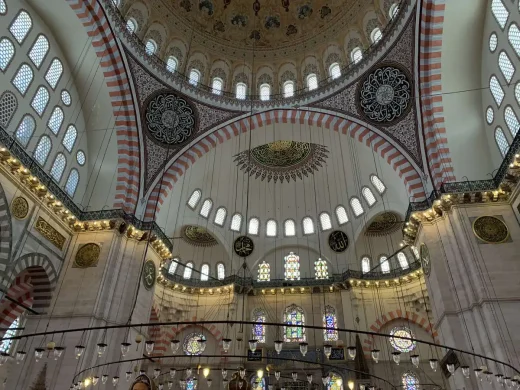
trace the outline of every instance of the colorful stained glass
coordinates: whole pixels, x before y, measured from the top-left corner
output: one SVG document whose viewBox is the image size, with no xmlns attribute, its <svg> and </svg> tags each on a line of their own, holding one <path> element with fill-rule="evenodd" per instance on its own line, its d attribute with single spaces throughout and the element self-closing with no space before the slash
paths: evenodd
<svg viewBox="0 0 520 390">
<path fill-rule="evenodd" d="M 259 265 L 258 272 L 258 281 L 270 281 L 270 265 L 264 261 Z"/>
<path fill-rule="evenodd" d="M 293 304 L 289 306 L 285 309 L 284 318 L 284 322 L 288 325 L 305 325 L 305 317 L 303 309 Z M 306 339 L 305 328 L 301 327 L 291 326 L 284 326 L 284 342 L 304 342 Z"/>
<path fill-rule="evenodd" d="M 319 259 L 315 261 L 315 278 L 318 279 L 328 279 L 328 266 L 326 262 L 320 258 L 317 258 Z"/>
<path fill-rule="evenodd" d="M 254 375 L 251 379 L 251 389 L 254 390 L 264 390 L 265 388 L 265 378 L 263 378 L 259 379 L 258 376 Z"/>
<path fill-rule="evenodd" d="M 334 341 L 338 340 L 337 322 L 337 318 L 335 310 L 333 307 L 327 305 L 324 312 L 323 319 L 323 325 L 326 329 L 323 330 L 324 334 L 324 341 Z"/>
<path fill-rule="evenodd" d="M 402 339 L 391 337 L 390 342 L 393 348 L 400 352 L 404 353 L 413 351 L 416 347 L 416 341 Z M 410 329 L 406 327 L 395 327 L 390 331 L 390 335 L 393 336 L 403 337 L 414 338 L 414 336 Z"/>
<path fill-rule="evenodd" d="M 288 255 L 284 257 L 285 263 L 284 261 L 285 275 L 285 280 L 300 280 L 300 267 L 299 256 L 295 254 L 291 251 Z"/>
<path fill-rule="evenodd" d="M 343 390 L 343 381 L 341 377 L 335 373 L 329 373 L 329 381 L 327 385 L 327 390 Z"/>
<path fill-rule="evenodd" d="M 183 345 L 183 349 L 186 355 L 199 355 L 204 351 L 206 346 L 205 343 L 200 344 L 198 340 L 203 339 L 201 340 L 206 340 L 206 338 L 203 334 L 199 333 L 192 333 L 185 337 Z"/>
<path fill-rule="evenodd" d="M 264 324 L 266 321 L 266 315 L 264 310 L 260 309 L 255 309 L 253 313 L 253 320 L 255 323 L 252 329 L 252 338 L 257 340 L 260 343 L 265 343 L 265 336 L 266 328 Z"/>
<path fill-rule="evenodd" d="M 403 389 L 408 390 L 418 390 L 419 386 L 419 381 L 417 376 L 412 372 L 406 372 L 402 375 L 402 379 Z"/>
<path fill-rule="evenodd" d="M 197 380 L 194 378 L 188 378 L 186 381 L 186 390 L 196 390 L 197 386 Z"/>
</svg>

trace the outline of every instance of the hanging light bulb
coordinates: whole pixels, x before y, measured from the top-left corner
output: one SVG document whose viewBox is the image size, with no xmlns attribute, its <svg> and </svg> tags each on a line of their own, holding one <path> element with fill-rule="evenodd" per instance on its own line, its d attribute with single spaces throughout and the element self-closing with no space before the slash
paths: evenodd
<svg viewBox="0 0 520 390">
<path fill-rule="evenodd" d="M 180 346 L 180 341 L 178 340 L 171 340 L 170 342 L 170 346 L 173 354 L 174 354 L 179 350 Z"/>
<path fill-rule="evenodd" d="M 78 389 L 83 389 L 84 387 L 83 381 L 79 381 L 78 384 Z"/>
<path fill-rule="evenodd" d="M 394 362 L 398 365 L 399 365 L 401 357 L 401 352 L 397 351 L 393 351 L 395 352 L 392 352 L 392 357 Z"/>
<path fill-rule="evenodd" d="M 207 384 L 208 388 L 211 387 L 212 383 L 212 379 L 210 378 L 211 379 L 207 379 Z"/>
<path fill-rule="evenodd" d="M 313 379 L 313 375 L 311 374 L 307 374 L 307 380 L 309 384 L 311 384 Z"/>
<path fill-rule="evenodd" d="M 232 340 L 228 338 L 222 340 L 222 344 L 224 352 L 227 353 L 229 350 L 231 346 L 231 342 Z"/>
<path fill-rule="evenodd" d="M 114 387 L 118 384 L 119 380 L 119 378 L 120 377 L 116 376 L 112 378 L 112 383 Z"/>
<path fill-rule="evenodd" d="M 420 363 L 419 355 L 416 354 L 411 356 L 411 361 L 413 365 L 417 368 L 419 367 L 419 361 Z"/>
<path fill-rule="evenodd" d="M 483 370 L 480 368 L 476 368 L 478 369 L 474 369 L 474 371 L 476 378 L 482 380 L 481 375 Z"/>
<path fill-rule="evenodd" d="M 173 383 L 174 382 L 170 381 L 166 384 L 168 385 L 168 389 L 172 389 L 173 387 Z"/>
<path fill-rule="evenodd" d="M 98 383 L 100 378 L 97 376 L 93 376 L 92 381 L 92 383 L 95 387 Z"/>
<path fill-rule="evenodd" d="M 35 359 L 37 363 L 43 356 L 43 354 L 45 350 L 42 348 L 36 348 L 35 351 Z"/>
<path fill-rule="evenodd" d="M 503 385 L 503 380 L 504 376 L 501 374 L 496 374 L 495 376 L 498 384 Z"/>
<path fill-rule="evenodd" d="M 192 369 L 191 368 L 187 368 L 186 371 L 186 377 L 190 377 L 192 373 Z"/>
<path fill-rule="evenodd" d="M 275 346 L 275 350 L 279 356 L 280 352 L 281 353 L 283 345 L 283 341 L 279 340 L 277 340 L 274 342 Z"/>
<path fill-rule="evenodd" d="M 149 340 L 145 342 L 145 348 L 148 355 L 149 355 L 153 352 L 155 344 L 153 340 Z"/>
<path fill-rule="evenodd" d="M 332 345 L 328 344 L 325 344 L 324 347 L 324 353 L 327 358 L 328 359 L 329 359 L 332 351 Z"/>
<path fill-rule="evenodd" d="M 210 369 L 209 367 L 205 367 L 203 370 L 203 375 L 206 379 L 208 377 L 210 373 Z"/>
<path fill-rule="evenodd" d="M 297 372 L 292 372 L 291 374 L 293 381 L 296 381 L 297 380 L 297 376 L 298 376 Z"/>
<path fill-rule="evenodd" d="M 174 368 L 170 368 L 169 372 L 171 380 L 172 379 L 175 377 L 176 373 L 176 369 Z"/>
<path fill-rule="evenodd" d="M 278 382 L 279 381 L 281 374 L 281 372 L 277 370 L 276 372 L 275 370 L 275 378 Z"/>
<path fill-rule="evenodd" d="M 349 346 L 347 349 L 348 355 L 351 360 L 354 360 L 356 356 L 356 347 L 354 346 Z"/>
<path fill-rule="evenodd" d="M 461 369 L 462 369 L 462 373 L 465 378 L 469 378 L 470 376 L 470 367 L 468 366 L 462 366 Z"/>
<path fill-rule="evenodd" d="M 107 380 L 108 380 L 108 376 L 107 374 L 103 374 L 101 378 L 102 382 L 102 384 L 106 384 Z"/>
<path fill-rule="evenodd" d="M 257 371 L 257 375 L 258 379 L 262 380 L 261 379 L 263 378 L 264 372 L 262 369 L 258 369 Z"/>
<path fill-rule="evenodd" d="M 24 351 L 17 351 L 16 356 L 16 360 L 17 364 L 18 364 L 24 360 L 26 356 L 26 352 Z"/>
<path fill-rule="evenodd" d="M 179 381 L 179 385 L 181 389 L 181 390 L 185 390 L 186 388 L 186 381 L 182 379 L 180 380 Z"/>
<path fill-rule="evenodd" d="M 125 377 L 127 382 L 131 380 L 132 378 L 132 373 L 131 371 L 127 371 L 125 374 Z"/>
<path fill-rule="evenodd" d="M 228 378 L 227 377 L 228 372 L 226 368 L 222 368 L 221 372 L 223 380 L 224 379 Z"/>
<path fill-rule="evenodd" d="M 380 350 L 376 349 L 373 349 L 371 352 L 371 356 L 375 363 L 378 363 L 380 355 Z"/>
<path fill-rule="evenodd" d="M 304 342 L 302 342 L 298 345 L 300 346 L 300 351 L 302 355 L 302 356 L 306 356 L 306 355 L 308 351 L 308 343 Z"/>
<path fill-rule="evenodd" d="M 436 359 L 430 359 L 429 361 L 431 369 L 435 372 L 437 371 L 438 365 L 438 360 Z"/>
<path fill-rule="evenodd" d="M 79 359 L 83 353 L 85 349 L 85 346 L 81 345 L 77 345 L 76 347 L 75 345 L 75 353 L 76 359 Z"/>
<path fill-rule="evenodd" d="M 121 353 L 124 358 L 128 353 L 131 345 L 131 344 L 127 342 L 123 342 L 125 343 L 121 343 Z"/>
<path fill-rule="evenodd" d="M 354 389 L 355 383 L 351 380 L 349 380 L 347 384 L 349 389 L 352 390 Z"/>
<path fill-rule="evenodd" d="M 455 371 L 455 365 L 452 363 L 448 363 L 446 366 L 447 369 L 452 375 Z"/>
<path fill-rule="evenodd" d="M 107 344 L 103 343 L 98 343 L 97 345 L 97 349 L 98 357 L 100 357 L 105 353 L 107 348 Z"/>
<path fill-rule="evenodd" d="M 60 358 L 63 353 L 65 348 L 63 347 L 55 347 L 54 350 L 53 355 L 54 353 L 54 359 L 57 360 Z"/>
<path fill-rule="evenodd" d="M 254 339 L 250 339 L 252 340 L 249 340 L 249 347 L 250 351 L 254 353 L 255 352 L 257 348 L 258 340 Z"/>
<path fill-rule="evenodd" d="M 158 368 L 157 368 L 153 370 L 153 375 L 155 380 L 156 379 L 160 376 L 161 372 L 162 371 Z"/>
</svg>

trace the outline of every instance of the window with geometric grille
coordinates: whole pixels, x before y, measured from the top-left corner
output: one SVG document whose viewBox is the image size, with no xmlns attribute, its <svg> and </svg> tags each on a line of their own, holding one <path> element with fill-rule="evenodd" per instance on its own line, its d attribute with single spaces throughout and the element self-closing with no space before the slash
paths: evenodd
<svg viewBox="0 0 520 390">
<path fill-rule="evenodd" d="M 323 325 L 322 325 L 325 329 L 323 330 L 324 336 L 324 341 L 337 341 L 339 336 L 338 334 L 337 327 L 338 327 L 337 322 L 336 310 L 332 306 L 326 305 L 323 316 Z"/>
<path fill-rule="evenodd" d="M 2 38 L 0 41 L 0 69 L 1 71 L 5 71 L 9 65 L 14 55 L 15 51 L 14 45 L 13 44 L 10 40 L 6 38 Z"/>
<path fill-rule="evenodd" d="M 314 266 L 315 272 L 315 279 L 328 279 L 329 274 L 328 271 L 328 265 L 326 261 L 320 258 L 318 258 L 315 262 Z"/>
<path fill-rule="evenodd" d="M 259 219 L 255 217 L 254 217 L 250 219 L 248 226 L 248 234 L 254 235 L 258 235 L 259 233 Z"/>
<path fill-rule="evenodd" d="M 47 123 L 47 127 L 56 135 L 59 133 L 61 126 L 63 122 L 64 116 L 63 110 L 58 106 L 56 106 L 53 110 L 49 119 Z"/>
<path fill-rule="evenodd" d="M 79 150 L 76 155 L 76 159 L 79 165 L 82 166 L 84 165 L 86 161 L 86 157 L 84 152 L 80 150 Z"/>
<path fill-rule="evenodd" d="M 390 265 L 388 260 L 386 256 L 381 256 L 380 259 L 380 264 L 382 273 L 390 273 Z"/>
<path fill-rule="evenodd" d="M 71 98 L 70 94 L 67 90 L 63 90 L 61 93 L 61 98 L 64 105 L 69 106 L 71 105 Z"/>
<path fill-rule="evenodd" d="M 7 10 L 7 6 L 6 5 L 5 0 L 0 0 L 0 15 L 2 15 L 6 14 Z"/>
<path fill-rule="evenodd" d="M 52 89 L 55 89 L 63 72 L 63 66 L 60 60 L 56 58 L 52 60 L 52 62 L 47 71 L 45 77 L 46 81 L 48 82 Z"/>
<path fill-rule="evenodd" d="M 56 156 L 51 169 L 50 173 L 53 178 L 59 183 L 65 169 L 66 164 L 66 160 L 65 156 L 61 153 L 58 153 Z"/>
<path fill-rule="evenodd" d="M 403 252 L 399 252 L 397 255 L 398 261 L 401 268 L 401 269 L 405 270 L 409 268 L 408 260 L 406 256 Z"/>
<path fill-rule="evenodd" d="M 264 261 L 259 265 L 258 272 L 258 281 L 270 281 L 270 265 Z"/>
<path fill-rule="evenodd" d="M 349 221 L 346 209 L 343 206 L 339 205 L 341 206 L 337 206 L 335 210 L 336 217 L 339 225 L 342 225 L 348 222 Z"/>
<path fill-rule="evenodd" d="M 266 226 L 266 236 L 271 237 L 276 237 L 277 235 L 277 223 L 275 220 L 271 219 L 267 221 Z"/>
<path fill-rule="evenodd" d="M 37 162 L 42 166 L 44 166 L 52 147 L 52 145 L 51 141 L 49 137 L 45 135 L 43 135 L 40 139 L 35 149 L 34 153 L 34 157 Z"/>
<path fill-rule="evenodd" d="M 419 380 L 417 376 L 413 373 L 411 372 L 407 372 L 402 375 L 402 381 L 403 387 L 402 385 L 403 390 L 418 390 L 419 388 Z"/>
<path fill-rule="evenodd" d="M 361 216 L 364 212 L 364 210 L 359 199 L 356 197 L 355 197 L 351 199 L 350 204 L 355 216 L 357 217 Z"/>
<path fill-rule="evenodd" d="M 20 331 L 16 330 L 19 326 L 20 322 L 19 323 L 19 318 L 16 318 L 9 326 L 4 335 L 5 338 L 15 337 Z M 13 345 L 14 340 L 10 339 L 5 339 L 0 341 L 0 352 L 2 353 L 9 354 Z M 0 13 L 6 13 L 4 12 L 6 11 L 2 12 L 2 8 L 1 4 L 4 1 L 0 2 Z M 4 2 L 4 6 L 5 8 L 5 4 Z"/>
<path fill-rule="evenodd" d="M 489 41 L 489 48 L 491 52 L 495 52 L 495 51 L 497 47 L 498 42 L 498 38 L 496 34 L 496 33 L 493 32 L 490 36 Z"/>
<path fill-rule="evenodd" d="M 197 205 L 201 198 L 202 193 L 201 192 L 201 191 L 197 189 L 198 190 L 194 190 L 189 199 L 187 203 L 190 208 L 194 209 Z"/>
<path fill-rule="evenodd" d="M 283 321 L 286 325 L 284 327 L 284 342 L 306 342 L 306 328 L 300 325 L 305 325 L 305 316 L 304 312 L 302 308 L 292 304 L 285 309 Z"/>
<path fill-rule="evenodd" d="M 392 20 L 395 16 L 396 16 L 399 11 L 399 8 L 397 3 L 393 3 L 395 4 L 392 4 L 389 10 L 389 15 Z"/>
<path fill-rule="evenodd" d="M 332 79 L 336 79 L 341 76 L 341 69 L 339 64 L 338 63 L 334 63 L 330 65 L 329 70 L 329 75 Z"/>
<path fill-rule="evenodd" d="M 515 137 L 520 127 L 520 123 L 515 113 L 511 107 L 507 106 L 504 112 L 504 118 L 507 125 L 513 137 Z"/>
<path fill-rule="evenodd" d="M 511 45 L 519 57 L 520 55 L 520 30 L 517 24 L 516 23 L 512 23 L 509 28 L 508 35 L 508 39 Z"/>
<path fill-rule="evenodd" d="M 223 84 L 223 80 L 221 78 L 215 77 L 212 81 L 212 93 L 219 95 L 222 93 Z"/>
<path fill-rule="evenodd" d="M 293 252 L 291 252 L 286 256 L 284 258 L 284 270 L 285 280 L 300 280 L 300 257 Z"/>
<path fill-rule="evenodd" d="M 207 219 L 211 211 L 213 204 L 212 200 L 210 199 L 206 199 L 203 203 L 199 214 L 203 217 Z"/>
<path fill-rule="evenodd" d="M 192 274 L 192 271 L 194 266 L 193 262 L 188 262 L 185 266 L 183 276 L 184 279 L 190 279 Z"/>
<path fill-rule="evenodd" d="M 270 98 L 270 96 L 271 88 L 269 84 L 262 84 L 260 87 L 260 100 L 264 101 L 268 101 Z"/>
<path fill-rule="evenodd" d="M 178 61 L 177 60 L 174 56 L 170 56 L 167 61 L 166 67 L 169 72 L 173 72 L 176 71 L 178 65 Z"/>
<path fill-rule="evenodd" d="M 217 266 L 217 276 L 218 280 L 223 280 L 225 277 L 225 267 L 223 263 L 218 263 Z"/>
<path fill-rule="evenodd" d="M 32 26 L 32 20 L 30 16 L 27 12 L 22 10 L 19 13 L 9 28 L 9 30 L 19 44 L 22 44 L 29 32 Z"/>
<path fill-rule="evenodd" d="M 292 237 L 296 235 L 296 229 L 294 220 L 290 219 L 289 219 L 284 222 L 284 235 L 287 237 Z"/>
<path fill-rule="evenodd" d="M 16 131 L 15 136 L 19 143 L 25 147 L 27 146 L 29 142 L 36 127 L 35 121 L 31 115 L 25 115 L 19 125 Z"/>
<path fill-rule="evenodd" d="M 357 47 L 353 49 L 351 53 L 351 58 L 352 62 L 356 64 L 362 60 L 363 56 L 362 50 L 358 47 Z"/>
<path fill-rule="evenodd" d="M 367 257 L 363 257 L 361 261 L 361 266 L 362 272 L 363 274 L 371 272 L 370 271 L 371 267 L 370 262 L 370 258 Z"/>
<path fill-rule="evenodd" d="M 219 226 L 223 226 L 224 224 L 227 213 L 227 211 L 225 207 L 219 207 L 216 212 L 215 215 L 214 219 L 214 223 Z"/>
<path fill-rule="evenodd" d="M 138 26 L 136 20 L 132 18 L 129 18 L 127 21 L 126 26 L 127 30 L 131 33 L 135 33 L 137 29 Z"/>
<path fill-rule="evenodd" d="M 35 66 L 39 69 L 49 50 L 49 43 L 46 37 L 42 34 L 38 35 L 38 36 L 29 53 L 29 57 Z"/>
<path fill-rule="evenodd" d="M 374 195 L 371 190 L 367 187 L 365 187 L 362 189 L 362 193 L 363 197 L 367 203 L 370 207 L 374 205 L 376 203 L 376 199 Z"/>
<path fill-rule="evenodd" d="M 242 215 L 240 213 L 236 213 L 232 216 L 231 220 L 231 224 L 230 228 L 232 231 L 239 232 L 241 228 L 242 219 Z"/>
<path fill-rule="evenodd" d="M 510 83 L 514 74 L 515 70 L 515 69 L 512 63 L 507 54 L 503 51 L 502 51 L 499 56 L 498 63 L 499 61 L 499 67 L 502 73 L 508 84 Z"/>
<path fill-rule="evenodd" d="M 23 63 L 18 70 L 12 81 L 12 83 L 23 96 L 24 96 L 29 86 L 33 79 L 33 72 L 29 65 Z"/>
<path fill-rule="evenodd" d="M 379 27 L 377 27 L 371 32 L 370 36 L 372 43 L 377 43 L 382 37 L 382 33 Z"/>
<path fill-rule="evenodd" d="M 236 84 L 236 89 L 235 94 L 237 99 L 241 99 L 242 100 L 246 98 L 246 93 L 247 87 L 245 83 L 240 82 Z"/>
<path fill-rule="evenodd" d="M 322 231 L 326 231 L 332 229 L 332 225 L 331 218 L 329 214 L 325 212 L 322 212 L 319 217 L 320 221 L 321 229 Z"/>
<path fill-rule="evenodd" d="M 6 128 L 9 125 L 12 118 L 18 107 L 18 102 L 16 97 L 13 93 L 9 91 L 5 91 L 0 97 L 0 124 Z"/>
<path fill-rule="evenodd" d="M 254 324 L 252 327 L 252 335 L 253 339 L 257 340 L 258 343 L 266 343 L 266 327 L 264 324 L 266 321 L 266 312 L 262 309 L 256 308 L 253 312 L 252 321 Z M 256 389 L 258 390 L 258 386 Z"/>
<path fill-rule="evenodd" d="M 68 152 L 72 152 L 77 136 L 77 131 L 75 126 L 73 125 L 69 125 L 62 141 L 63 146 L 65 147 Z"/>
<path fill-rule="evenodd" d="M 520 106 L 520 82 L 518 82 L 515 87 L 515 97 L 517 101 L 517 102 Z"/>
<path fill-rule="evenodd" d="M 79 172 L 75 169 L 73 168 L 70 172 L 65 186 L 65 190 L 69 196 L 73 197 L 76 191 L 79 181 Z"/>
<path fill-rule="evenodd" d="M 197 86 L 200 80 L 201 75 L 199 71 L 195 69 L 193 69 L 190 71 L 189 78 L 189 83 L 194 86 Z"/>
<path fill-rule="evenodd" d="M 48 91 L 46 87 L 40 86 L 37 91 L 31 102 L 31 106 L 37 113 L 40 117 L 42 116 L 46 108 L 50 98 L 49 92 Z"/>
<path fill-rule="evenodd" d="M 209 265 L 207 264 L 203 264 L 201 268 L 200 280 L 203 281 L 208 281 L 209 277 Z"/>
<path fill-rule="evenodd" d="M 492 108 L 493 107 L 488 107 L 486 111 L 486 120 L 488 124 L 492 124 L 494 119 L 494 112 Z"/>
<path fill-rule="evenodd" d="M 307 76 L 307 86 L 308 90 L 312 90 L 317 89 L 318 85 L 318 80 L 316 74 L 312 73 Z"/>
<path fill-rule="evenodd" d="M 178 258 L 173 258 L 169 266 L 168 270 L 168 274 L 173 275 L 175 274 L 178 264 L 178 262 L 181 260 Z"/>
<path fill-rule="evenodd" d="M 374 186 L 379 193 L 382 194 L 386 191 L 386 187 L 382 181 L 381 181 L 377 175 L 371 175 L 370 178 L 371 181 Z"/>
<path fill-rule="evenodd" d="M 497 127 L 495 131 L 495 140 L 498 148 L 503 158 L 506 155 L 509 148 L 509 144 L 504 134 L 503 130 L 499 127 Z"/>
<path fill-rule="evenodd" d="M 150 39 L 149 38 L 146 42 L 145 47 L 145 51 L 147 55 L 154 55 L 157 50 L 157 45 L 154 40 Z"/>
<path fill-rule="evenodd" d="M 490 89 L 494 99 L 497 105 L 500 107 L 504 97 L 504 92 L 496 76 L 492 76 L 490 80 Z"/>
<path fill-rule="evenodd" d="M 305 217 L 302 222 L 303 230 L 304 235 L 308 235 L 316 233 L 315 232 L 314 223 L 311 217 Z"/>
<path fill-rule="evenodd" d="M 508 10 L 506 8 L 501 0 L 493 0 L 492 3 L 491 8 L 492 12 L 501 28 L 504 29 L 505 25 L 506 25 L 509 14 Z"/>
<path fill-rule="evenodd" d="M 283 90 L 283 94 L 284 98 L 294 97 L 294 82 L 292 81 L 287 81 L 284 83 Z"/>
</svg>

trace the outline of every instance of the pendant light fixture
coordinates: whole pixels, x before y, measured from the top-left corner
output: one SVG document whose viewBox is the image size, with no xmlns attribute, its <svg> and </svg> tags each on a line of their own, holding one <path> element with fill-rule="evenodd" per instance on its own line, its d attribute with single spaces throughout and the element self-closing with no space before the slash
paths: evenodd
<svg viewBox="0 0 520 390">
<path fill-rule="evenodd" d="M 35 359 L 37 363 L 43 356 L 43 354 L 45 350 L 42 348 L 36 348 L 35 351 Z"/>
<path fill-rule="evenodd" d="M 186 388 L 186 381 L 182 379 L 180 380 L 179 381 L 179 385 L 181 389 L 181 390 L 185 390 Z"/>
<path fill-rule="evenodd" d="M 167 386 L 168 384 L 168 389 L 172 389 L 173 387 L 173 382 L 172 381 L 168 381 Z"/>
<path fill-rule="evenodd" d="M 53 355 L 54 353 L 54 360 L 58 360 L 62 355 L 65 349 L 64 347 L 55 347 L 54 350 Z"/>
<path fill-rule="evenodd" d="M 447 369 L 452 375 L 455 371 L 455 365 L 451 363 L 448 363 L 446 366 Z"/>
<path fill-rule="evenodd" d="M 156 343 L 152 340 L 147 340 L 145 343 L 145 348 L 148 355 L 149 355 L 153 352 L 155 344 Z"/>
<path fill-rule="evenodd" d="M 482 380 L 482 371 L 484 371 L 480 368 L 476 368 L 475 370 L 474 368 L 474 372 L 477 379 Z M 505 379 L 507 379 L 506 377 Z"/>
<path fill-rule="evenodd" d="M 249 348 L 252 353 L 254 353 L 255 352 L 257 348 L 258 340 L 254 339 L 250 339 L 252 340 L 249 340 Z"/>
<path fill-rule="evenodd" d="M 224 389 L 228 389 L 227 388 L 229 381 L 227 379 L 223 379 L 223 385 Z"/>
<path fill-rule="evenodd" d="M 313 379 L 313 375 L 311 374 L 307 374 L 307 380 L 309 384 L 311 384 Z"/>
<path fill-rule="evenodd" d="M 470 367 L 466 365 L 461 367 L 463 376 L 466 378 L 469 378 L 470 376 Z"/>
<path fill-rule="evenodd" d="M 157 368 L 153 370 L 153 375 L 154 379 L 156 379 L 160 376 L 161 372 L 162 371 L 158 368 Z"/>
<path fill-rule="evenodd" d="M 302 356 L 306 356 L 306 355 L 308 351 L 308 343 L 304 342 L 302 342 L 298 345 L 300 346 L 300 351 L 302 355 Z"/>
<path fill-rule="evenodd" d="M 207 379 L 207 384 L 208 388 L 210 388 L 212 384 L 212 379 L 210 378 Z"/>
<path fill-rule="evenodd" d="M 125 374 L 125 378 L 127 382 L 131 380 L 132 378 L 132 373 L 131 371 L 127 371 Z"/>
<path fill-rule="evenodd" d="M 170 341 L 170 346 L 173 354 L 176 354 L 178 351 L 180 347 L 180 341 L 175 339 Z"/>
<path fill-rule="evenodd" d="M 108 376 L 107 374 L 103 374 L 101 378 L 102 382 L 102 384 L 106 384 L 107 380 L 108 380 Z"/>
<path fill-rule="evenodd" d="M 77 345 L 76 347 L 75 345 L 75 353 L 76 359 L 79 359 L 83 353 L 85 349 L 85 346 L 81 345 Z"/>
<path fill-rule="evenodd" d="M 411 361 L 413 365 L 417 368 L 419 367 L 420 360 L 419 355 L 416 354 L 411 356 Z"/>
<path fill-rule="evenodd" d="M 274 343 L 275 346 L 275 350 L 279 356 L 280 352 L 281 353 L 283 345 L 283 341 L 279 340 L 276 340 Z"/>
<path fill-rule="evenodd" d="M 392 357 L 394 362 L 398 365 L 399 365 L 401 357 L 401 352 L 397 351 L 393 351 L 395 352 L 392 352 Z"/>
<path fill-rule="evenodd" d="M 244 379 L 246 372 L 245 368 L 244 367 L 240 367 L 239 372 L 240 378 L 243 379 Z"/>
<path fill-rule="evenodd" d="M 131 344 L 127 342 L 123 342 L 122 344 L 121 342 L 121 353 L 124 358 L 128 353 L 131 345 Z"/>
<path fill-rule="evenodd" d="M 351 360 L 354 360 L 356 356 L 356 347 L 354 346 L 349 346 L 347 349 L 348 355 Z"/>
<path fill-rule="evenodd" d="M 92 381 L 92 383 L 95 387 L 98 383 L 100 378 L 98 377 L 100 376 L 93 376 Z"/>
<path fill-rule="evenodd" d="M 169 372 L 171 380 L 172 379 L 175 377 L 176 373 L 176 369 L 174 368 L 170 368 Z"/>
<path fill-rule="evenodd" d="M 119 380 L 119 378 L 120 377 L 116 376 L 112 378 L 112 383 L 114 387 L 118 384 Z"/>
<path fill-rule="evenodd" d="M 107 344 L 103 343 L 98 343 L 97 345 L 97 349 L 98 357 L 100 357 L 105 353 L 107 348 Z"/>
<path fill-rule="evenodd" d="M 329 382 L 329 376 L 322 376 L 322 383 L 325 387 Z"/>
<path fill-rule="evenodd" d="M 275 372 L 275 377 L 276 381 L 280 381 L 279 380 L 281 376 L 281 372 L 277 370 Z"/>
<path fill-rule="evenodd" d="M 298 374 L 296 373 L 298 372 L 293 371 L 291 374 L 293 381 L 297 381 Z"/>
<path fill-rule="evenodd" d="M 373 349 L 371 352 L 371 356 L 375 363 L 378 363 L 379 361 L 380 354 L 380 350 L 377 349 Z"/>
<path fill-rule="evenodd" d="M 24 361 L 25 358 L 27 354 L 25 351 L 17 351 L 16 356 L 16 363 L 19 364 L 20 364 L 20 362 Z"/>
<path fill-rule="evenodd" d="M 329 359 L 332 351 L 332 345 L 328 344 L 325 344 L 324 347 L 324 353 L 327 358 L 328 359 Z"/>
<path fill-rule="evenodd" d="M 438 359 L 430 359 L 429 361 L 431 369 L 435 372 L 437 371 L 438 365 Z"/>
<path fill-rule="evenodd" d="M 226 354 L 229 350 L 231 346 L 231 342 L 232 340 L 228 338 L 222 340 L 223 344 L 223 349 Z"/>
<path fill-rule="evenodd" d="M 191 376 L 192 374 L 192 368 L 186 368 L 186 376 L 187 378 Z"/>
<path fill-rule="evenodd" d="M 227 377 L 228 372 L 226 368 L 222 368 L 221 372 L 223 380 L 224 379 L 228 378 Z"/>
</svg>

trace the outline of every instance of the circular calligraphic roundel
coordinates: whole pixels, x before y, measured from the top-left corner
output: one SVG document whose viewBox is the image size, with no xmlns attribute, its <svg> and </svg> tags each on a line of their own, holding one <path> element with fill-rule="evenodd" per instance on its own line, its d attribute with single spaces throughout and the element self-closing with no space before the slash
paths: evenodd
<svg viewBox="0 0 520 390">
<path fill-rule="evenodd" d="M 29 210 L 29 205 L 26 199 L 20 196 L 15 198 L 12 202 L 11 206 L 11 210 L 14 217 L 18 219 L 24 219 L 27 217 Z"/>
<path fill-rule="evenodd" d="M 423 271 L 427 277 L 428 275 L 429 277 L 431 270 L 431 264 L 429 251 L 426 245 L 427 244 L 422 243 L 420 246 L 420 260 Z"/>
<path fill-rule="evenodd" d="M 329 236 L 328 240 L 329 246 L 333 251 L 337 253 L 341 253 L 345 251 L 347 249 L 349 242 L 348 236 L 342 231 L 337 230 L 332 232 Z"/>
<path fill-rule="evenodd" d="M 398 68 L 393 66 L 385 66 L 375 70 L 369 74 L 361 85 L 359 92 L 359 101 L 360 107 L 366 117 L 371 120 L 379 123 L 392 122 L 400 118 L 406 114 L 411 106 L 411 84 L 405 72 Z"/>
<path fill-rule="evenodd" d="M 169 146 L 182 144 L 189 140 L 192 135 L 195 131 L 196 123 L 195 109 L 185 98 L 169 92 L 163 92 L 155 95 L 148 102 L 145 113 L 145 119 L 146 127 L 151 137 L 158 142 Z"/>
<path fill-rule="evenodd" d="M 246 257 L 252 254 L 252 253 L 254 249 L 254 244 L 252 239 L 246 236 L 240 236 L 235 240 L 234 245 L 234 250 L 237 255 L 241 257 Z"/>
<path fill-rule="evenodd" d="M 474 220 L 473 225 L 473 230 L 475 235 L 481 240 L 487 243 L 501 243 L 505 241 L 509 238 L 509 233 L 507 225 L 501 220 L 493 216 L 483 216 Z"/>
<path fill-rule="evenodd" d="M 143 278 L 143 282 L 144 286 L 147 290 L 149 290 L 154 286 L 156 279 L 156 268 L 155 263 L 151 260 L 147 260 L 144 266 L 142 278 Z"/>
<path fill-rule="evenodd" d="M 86 268 L 91 267 L 96 265 L 99 259 L 101 248 L 100 246 L 94 243 L 88 243 L 79 248 L 76 254 L 74 265 L 80 268 Z"/>
</svg>

